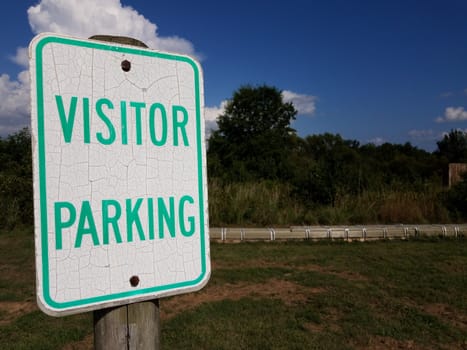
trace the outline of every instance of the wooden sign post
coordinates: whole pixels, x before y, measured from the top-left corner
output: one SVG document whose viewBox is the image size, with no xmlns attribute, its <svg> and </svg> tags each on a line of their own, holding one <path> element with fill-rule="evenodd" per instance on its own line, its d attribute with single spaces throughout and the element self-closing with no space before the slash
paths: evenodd
<svg viewBox="0 0 467 350">
<path fill-rule="evenodd" d="M 113 308 L 107 308 L 94 311 L 94 346 L 95 350 L 131 349 L 156 350 L 160 349 L 160 333 L 161 335 L 159 300 L 157 299 L 151 301 L 125 305 Z"/>
<path fill-rule="evenodd" d="M 127 349 L 156 350 L 160 350 L 160 337 L 161 333 L 159 299 L 155 299 L 150 301 L 142 302 L 109 308 L 100 309 L 93 312 L 94 336 L 94 350 L 100 350 Z M 146 48 L 148 46 L 137 39 L 120 36 L 96 35 L 89 39 L 112 42 Z"/>
</svg>

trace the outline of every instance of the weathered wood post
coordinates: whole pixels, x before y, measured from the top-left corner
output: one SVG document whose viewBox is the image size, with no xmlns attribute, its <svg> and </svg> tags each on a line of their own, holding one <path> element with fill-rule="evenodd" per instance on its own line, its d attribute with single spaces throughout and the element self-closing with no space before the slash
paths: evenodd
<svg viewBox="0 0 467 350">
<path fill-rule="evenodd" d="M 113 308 L 107 308 L 94 311 L 94 349 L 101 350 L 107 349 L 111 350 L 126 349 L 160 349 L 160 320 L 159 299 L 150 301 L 131 304 Z"/>
<path fill-rule="evenodd" d="M 160 349 L 160 319 L 159 298 L 151 301 L 124 305 L 119 307 L 99 309 L 93 312 L 94 334 L 94 349 L 99 350 L 139 349 L 138 350 Z M 136 39 L 122 36 L 96 35 L 89 38 L 90 39 L 117 43 L 147 48 L 147 45 Z"/>
</svg>

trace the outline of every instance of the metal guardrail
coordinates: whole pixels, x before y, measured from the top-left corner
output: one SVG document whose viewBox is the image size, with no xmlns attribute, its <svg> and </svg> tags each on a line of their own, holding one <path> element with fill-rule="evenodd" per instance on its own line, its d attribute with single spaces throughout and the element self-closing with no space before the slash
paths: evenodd
<svg viewBox="0 0 467 350">
<path fill-rule="evenodd" d="M 425 237 L 436 236 L 457 238 L 463 236 L 467 236 L 467 224 L 451 225 L 402 225 L 382 225 L 348 226 L 291 226 L 287 228 L 236 228 L 218 227 L 210 228 L 210 239 L 214 241 L 257 241 L 261 240 L 265 241 L 284 240 L 321 240 L 325 239 L 334 240 L 357 241 L 366 241 L 386 239 L 407 239 L 411 237 Z"/>
</svg>

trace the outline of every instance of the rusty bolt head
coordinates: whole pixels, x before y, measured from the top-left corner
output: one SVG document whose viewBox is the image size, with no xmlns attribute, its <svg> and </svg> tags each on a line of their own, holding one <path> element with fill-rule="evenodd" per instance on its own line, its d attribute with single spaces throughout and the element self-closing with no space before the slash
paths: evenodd
<svg viewBox="0 0 467 350">
<path fill-rule="evenodd" d="M 136 287 L 139 283 L 140 281 L 138 276 L 132 276 L 129 281 L 130 281 L 130 283 L 132 287 Z"/>
<path fill-rule="evenodd" d="M 126 72 L 130 71 L 131 67 L 131 62 L 127 60 L 125 60 L 121 62 L 121 66 L 122 70 Z"/>
</svg>

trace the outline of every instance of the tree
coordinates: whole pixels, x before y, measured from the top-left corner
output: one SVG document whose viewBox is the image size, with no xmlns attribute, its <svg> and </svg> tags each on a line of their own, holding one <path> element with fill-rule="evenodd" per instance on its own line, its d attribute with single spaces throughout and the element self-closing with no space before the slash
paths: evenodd
<svg viewBox="0 0 467 350">
<path fill-rule="evenodd" d="M 33 220 L 32 175 L 31 146 L 31 136 L 28 129 L 24 129 L 4 139 L 0 137 L 0 213 L 0 228 L 7 227 L 8 228 L 23 224 L 32 224 Z"/>
<path fill-rule="evenodd" d="M 229 141 L 238 142 L 238 141 L 257 137 L 257 136 L 272 132 L 281 136 L 286 136 L 295 131 L 290 126 L 291 121 L 295 119 L 297 112 L 291 103 L 284 103 L 281 93 L 278 89 L 266 85 L 255 87 L 247 85 L 239 88 L 234 94 L 232 98 L 226 105 L 224 114 L 219 117 L 218 124 L 218 132 Z"/>
<path fill-rule="evenodd" d="M 208 156 L 209 171 L 211 176 L 223 177 L 229 180 L 240 181 L 259 179 L 283 179 L 289 177 L 288 159 L 291 149 L 295 132 L 290 125 L 291 121 L 295 119 L 297 112 L 292 104 L 284 102 L 281 93 L 277 88 L 264 85 L 257 87 L 247 86 L 241 87 L 234 93 L 232 99 L 227 103 L 224 114 L 218 118 L 218 130 L 213 133 L 209 139 Z"/>
<path fill-rule="evenodd" d="M 371 178 L 377 181 L 372 181 L 373 185 L 387 185 L 393 188 L 406 189 L 414 189 L 415 186 L 424 186 L 426 183 L 434 181 L 436 177 L 441 177 L 439 170 L 440 166 L 435 156 L 425 150 L 419 149 L 408 142 L 404 144 L 397 144 L 385 143 L 379 146 L 375 146 L 370 144 L 363 146 L 360 150 L 361 155 L 365 158 L 365 162 L 370 166 L 368 170 L 371 172 Z"/>
<path fill-rule="evenodd" d="M 446 158 L 449 163 L 460 163 L 467 162 L 467 133 L 463 131 L 459 130 L 451 130 L 446 136 L 445 134 L 442 140 L 437 142 L 438 149 L 436 153 L 442 157 Z"/>
<path fill-rule="evenodd" d="M 344 140 L 339 134 L 335 135 L 326 132 L 325 134 L 308 136 L 305 139 L 307 152 L 307 156 L 313 160 L 315 165 L 310 175 L 308 184 L 302 187 L 307 190 L 312 200 L 321 204 L 330 204 L 334 206 L 339 195 L 346 194 L 351 194 L 356 195 L 360 193 L 362 185 L 361 166 L 361 161 L 358 153 L 359 143 L 353 140 Z"/>
<path fill-rule="evenodd" d="M 454 220 L 467 220 L 467 173 L 462 174 L 462 181 L 454 185 L 450 190 L 445 193 L 444 202 L 446 206 Z"/>
</svg>

